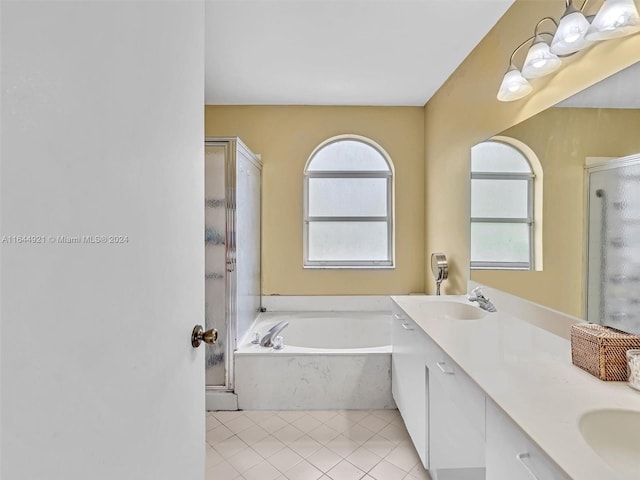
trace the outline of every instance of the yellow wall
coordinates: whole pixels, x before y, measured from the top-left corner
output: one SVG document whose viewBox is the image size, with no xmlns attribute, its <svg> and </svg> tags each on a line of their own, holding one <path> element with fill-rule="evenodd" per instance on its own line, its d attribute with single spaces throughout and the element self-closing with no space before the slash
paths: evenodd
<svg viewBox="0 0 640 480">
<path fill-rule="evenodd" d="M 442 285 L 444 293 L 453 294 L 465 292 L 469 273 L 469 200 L 470 150 L 472 146 L 526 119 L 619 70 L 640 60 L 640 35 L 600 43 L 567 59 L 562 69 L 548 77 L 533 81 L 534 93 L 519 101 L 504 103 L 496 101 L 496 93 L 513 49 L 532 32 L 537 20 L 545 16 L 560 17 L 563 9 L 563 2 L 517 0 L 513 5 L 428 103 L 425 108 L 426 200 L 426 252 L 444 251 L 451 260 L 450 279 Z M 434 292 L 433 280 L 427 266 L 424 273 L 428 292 Z M 547 303 L 544 292 L 540 297 L 543 304 Z M 554 181 L 545 174 L 545 183 Z M 515 61 L 521 66 L 522 57 Z M 523 297 L 525 292 L 516 292 Z"/>
<path fill-rule="evenodd" d="M 544 270 L 536 272 L 508 271 L 472 271 L 471 278 L 476 281 L 509 292 L 574 316 L 583 317 L 584 298 L 583 293 L 583 254 L 585 217 L 584 212 L 584 166 L 586 157 L 621 157 L 640 152 L 640 110 L 572 108 L 551 108 L 505 131 L 502 135 L 520 140 L 532 149 L 540 161 L 544 174 L 543 208 L 544 228 L 543 232 Z"/>
<path fill-rule="evenodd" d="M 205 131 L 207 136 L 238 136 L 256 153 L 261 154 L 263 162 L 263 259 L 262 264 L 263 294 L 302 295 L 401 294 L 424 291 L 424 203 L 424 112 L 422 107 L 330 107 L 296 106 L 207 106 L 205 112 Z M 395 167 L 396 212 L 396 268 L 392 270 L 331 270 L 303 269 L 302 217 L 303 175 L 305 164 L 315 147 L 326 139 L 341 134 L 355 134 L 370 138 L 382 146 L 391 157 Z"/>
</svg>

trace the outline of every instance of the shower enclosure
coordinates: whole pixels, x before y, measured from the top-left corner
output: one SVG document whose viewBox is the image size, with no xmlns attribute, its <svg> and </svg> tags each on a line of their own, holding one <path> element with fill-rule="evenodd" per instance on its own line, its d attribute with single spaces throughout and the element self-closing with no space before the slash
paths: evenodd
<svg viewBox="0 0 640 480">
<path fill-rule="evenodd" d="M 260 243 L 261 209 L 261 178 L 262 162 L 237 138 L 205 138 L 205 321 L 206 329 L 214 328 L 218 330 L 218 340 L 216 344 L 206 346 L 205 359 L 206 401 L 208 410 L 228 410 L 237 409 L 237 399 L 234 393 L 234 382 L 233 357 L 237 342 L 246 332 L 260 311 L 260 279 L 261 247 Z"/>
<path fill-rule="evenodd" d="M 588 231 L 587 276 L 587 321 L 612 327 L 631 333 L 640 334 L 640 155 L 634 155 L 610 162 L 604 165 L 593 167 L 588 170 Z"/>
</svg>

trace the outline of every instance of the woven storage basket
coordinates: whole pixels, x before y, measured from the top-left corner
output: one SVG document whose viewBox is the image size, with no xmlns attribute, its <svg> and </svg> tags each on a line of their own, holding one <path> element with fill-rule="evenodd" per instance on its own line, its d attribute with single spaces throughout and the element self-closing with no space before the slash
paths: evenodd
<svg viewBox="0 0 640 480">
<path fill-rule="evenodd" d="M 572 363 L 602 380 L 609 381 L 627 381 L 627 368 L 626 351 L 635 348 L 640 348 L 640 336 L 630 334 L 614 329 L 595 324 L 578 324 L 571 327 L 571 339 Z"/>
</svg>

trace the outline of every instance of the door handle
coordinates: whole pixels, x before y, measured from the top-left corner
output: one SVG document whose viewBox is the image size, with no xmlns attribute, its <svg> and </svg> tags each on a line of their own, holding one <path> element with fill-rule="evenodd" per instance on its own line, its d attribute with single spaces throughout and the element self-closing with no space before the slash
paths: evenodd
<svg viewBox="0 0 640 480">
<path fill-rule="evenodd" d="M 411 330 L 411 331 L 415 329 L 413 328 L 411 328 L 409 323 L 402 323 L 402 327 L 406 330 Z"/>
<path fill-rule="evenodd" d="M 217 339 L 218 333 L 216 329 L 212 329 L 205 331 L 201 325 L 196 325 L 192 332 L 191 339 L 191 343 L 194 348 L 199 347 L 202 342 L 211 345 L 215 344 Z"/>
</svg>

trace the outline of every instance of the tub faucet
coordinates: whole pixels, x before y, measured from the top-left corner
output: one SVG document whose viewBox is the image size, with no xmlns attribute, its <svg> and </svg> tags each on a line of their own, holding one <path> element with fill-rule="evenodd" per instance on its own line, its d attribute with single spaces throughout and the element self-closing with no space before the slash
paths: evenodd
<svg viewBox="0 0 640 480">
<path fill-rule="evenodd" d="M 488 298 L 485 297 L 482 291 L 481 287 L 477 287 L 472 290 L 471 295 L 468 296 L 467 299 L 472 302 L 477 302 L 479 307 L 484 310 L 490 312 L 495 312 L 497 311 L 495 307 Z"/>
<path fill-rule="evenodd" d="M 260 345 L 266 347 L 273 347 L 273 339 L 285 328 L 289 325 L 289 321 L 281 321 L 270 328 L 268 331 L 260 341 Z"/>
</svg>

